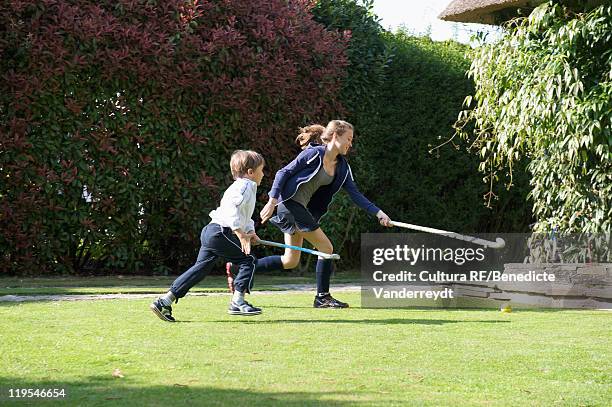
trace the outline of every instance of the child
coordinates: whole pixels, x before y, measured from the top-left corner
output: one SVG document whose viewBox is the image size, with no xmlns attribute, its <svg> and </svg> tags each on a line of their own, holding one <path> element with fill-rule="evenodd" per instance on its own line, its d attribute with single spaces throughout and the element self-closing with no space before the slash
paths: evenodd
<svg viewBox="0 0 612 407">
<path fill-rule="evenodd" d="M 333 250 L 332 244 L 320 227 L 319 220 L 326 213 L 333 196 L 341 187 L 345 189 L 355 204 L 377 217 L 382 225 L 390 227 L 390 219 L 386 214 L 361 194 L 356 185 L 349 165 L 345 157 L 352 145 L 353 135 L 353 127 L 350 123 L 339 120 L 332 120 L 326 127 L 314 125 L 303 128 L 295 141 L 304 149 L 292 162 L 277 172 L 272 188 L 269 193 L 270 199 L 260 213 L 263 223 L 268 219 L 284 233 L 286 245 L 302 246 L 304 238 L 320 251 L 331 254 Z M 312 305 L 316 308 L 345 308 L 349 305 L 337 300 L 328 293 L 333 266 L 333 260 L 319 258 L 316 265 L 317 294 Z M 299 263 L 300 251 L 286 249 L 283 256 L 270 256 L 258 260 L 256 271 L 264 271 L 295 268 Z M 229 282 L 231 275 L 231 263 L 225 266 Z M 277 216 L 271 218 L 277 207 Z M 310 143 L 314 139 L 320 143 Z"/>
<path fill-rule="evenodd" d="M 263 178 L 264 158 L 258 153 L 246 150 L 238 150 L 232 154 L 230 162 L 231 171 L 235 181 L 225 192 L 218 208 L 210 212 L 211 222 L 202 229 L 201 236 L 201 246 L 196 263 L 173 282 L 167 294 L 154 301 L 149 307 L 160 319 L 174 323 L 171 304 L 186 295 L 189 290 L 206 276 L 212 267 L 215 260 L 219 257 L 225 258 L 238 266 L 239 270 L 234 283 L 235 290 L 227 312 L 232 315 L 254 315 L 262 313 L 261 309 L 253 306 L 244 300 L 244 293 L 250 293 L 256 260 L 250 253 L 252 244 L 259 240 L 254 231 L 254 223 L 251 218 L 255 207 L 257 187 Z"/>
</svg>

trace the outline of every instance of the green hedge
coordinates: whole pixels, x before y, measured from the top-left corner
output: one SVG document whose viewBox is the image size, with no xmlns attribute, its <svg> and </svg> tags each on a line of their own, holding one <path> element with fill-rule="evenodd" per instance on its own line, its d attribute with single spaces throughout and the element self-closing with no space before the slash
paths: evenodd
<svg viewBox="0 0 612 407">
<path fill-rule="evenodd" d="M 275 172 L 298 153 L 293 141 L 298 126 L 342 117 L 356 125 L 355 148 L 349 158 L 362 191 L 394 219 L 462 232 L 522 231 L 530 221 L 522 190 L 501 194 L 494 210 L 483 208 L 481 197 L 487 190 L 477 173 L 478 160 L 452 148 L 441 148 L 430 155 L 429 150 L 449 138 L 464 96 L 473 92 L 472 82 L 463 75 L 469 65 L 463 45 L 384 32 L 372 11 L 372 1 L 322 0 L 311 9 L 305 2 L 290 7 L 284 0 L 239 1 L 223 0 L 187 5 L 181 1 L 31 1 L 0 5 L 0 271 L 19 274 L 64 273 L 82 272 L 178 273 L 192 263 L 199 243 L 199 232 L 231 180 L 228 168 L 229 153 L 236 148 L 254 148 L 266 156 L 268 176 L 260 188 L 260 209 Z M 361 232 L 382 230 L 375 221 L 348 201 L 347 194 L 338 194 L 322 225 L 346 260 L 358 260 Z M 258 231 L 263 238 L 281 239 L 280 233 L 271 226 Z"/>
<path fill-rule="evenodd" d="M 220 193 L 230 184 L 229 157 L 234 148 L 253 148 L 263 153 L 270 168 L 278 168 L 294 152 L 290 142 L 297 127 L 307 121 L 321 121 L 342 110 L 337 95 L 346 64 L 346 38 L 313 21 L 305 3 L 289 4 L 282 0 L 243 1 L 219 0 L 202 3 L 171 0 L 161 2 L 136 0 L 110 1 L 32 1 L 0 4 L 0 248 L 0 272 L 27 274 L 94 271 L 148 273 L 180 272 L 193 262 L 199 243 L 199 233 L 220 198 Z"/>
<path fill-rule="evenodd" d="M 425 37 L 414 37 L 403 31 L 390 33 L 383 30 L 372 11 L 372 2 L 343 1 L 321 1 L 314 11 L 317 19 L 337 30 L 350 29 L 352 33 L 348 54 L 351 61 L 341 95 L 348 109 L 346 119 L 356 126 L 355 148 L 349 157 L 358 184 L 364 193 L 393 219 L 459 232 L 525 232 L 532 221 L 530 205 L 526 202 L 528 177 L 524 171 L 515 174 L 515 189 L 499 191 L 490 208 L 486 207 L 483 197 L 488 191 L 478 171 L 479 159 L 465 152 L 467 145 L 458 138 L 439 149 L 435 148 L 453 137 L 453 127 L 465 97 L 473 92 L 473 82 L 465 75 L 471 64 L 466 55 L 469 47 L 452 41 L 435 42 Z M 338 250 L 342 250 L 346 258 L 357 261 L 359 257 L 360 233 L 383 230 L 373 218 L 353 206 L 346 194 L 338 194 L 329 215 L 324 218 L 324 230 L 329 232 Z"/>
</svg>

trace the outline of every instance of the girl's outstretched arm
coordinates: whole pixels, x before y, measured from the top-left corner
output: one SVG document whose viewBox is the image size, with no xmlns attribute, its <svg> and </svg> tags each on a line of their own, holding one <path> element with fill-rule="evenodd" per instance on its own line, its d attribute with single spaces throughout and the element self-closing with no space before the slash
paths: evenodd
<svg viewBox="0 0 612 407">
<path fill-rule="evenodd" d="M 374 215 L 378 218 L 380 223 L 384 226 L 391 227 L 392 225 L 390 223 L 391 219 L 379 208 L 373 203 L 366 198 L 359 190 L 352 176 L 352 173 L 349 166 L 349 173 L 346 180 L 343 185 L 343 187 L 347 192 L 355 204 L 361 208 Z"/>
</svg>

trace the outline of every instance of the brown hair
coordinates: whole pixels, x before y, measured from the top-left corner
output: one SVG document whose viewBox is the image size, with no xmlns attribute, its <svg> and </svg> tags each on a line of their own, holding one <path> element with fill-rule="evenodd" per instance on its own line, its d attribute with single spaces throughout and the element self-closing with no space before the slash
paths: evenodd
<svg viewBox="0 0 612 407">
<path fill-rule="evenodd" d="M 300 133 L 295 140 L 298 145 L 303 149 L 305 149 L 311 141 L 322 143 L 321 137 L 324 131 L 325 131 L 325 127 L 317 124 L 313 124 L 299 129 Z"/>
<path fill-rule="evenodd" d="M 353 130 L 353 126 L 348 122 L 341 120 L 331 120 L 326 127 L 316 124 L 300 128 L 300 133 L 296 139 L 296 143 L 304 150 L 312 140 L 322 144 L 326 144 L 330 142 L 333 135 L 335 133 L 342 136 L 348 130 Z"/>
<path fill-rule="evenodd" d="M 232 153 L 230 161 L 230 166 L 232 175 L 234 179 L 242 177 L 247 173 L 248 169 L 253 169 L 253 170 L 266 163 L 262 155 L 254 151 L 250 150 L 237 150 Z"/>
</svg>

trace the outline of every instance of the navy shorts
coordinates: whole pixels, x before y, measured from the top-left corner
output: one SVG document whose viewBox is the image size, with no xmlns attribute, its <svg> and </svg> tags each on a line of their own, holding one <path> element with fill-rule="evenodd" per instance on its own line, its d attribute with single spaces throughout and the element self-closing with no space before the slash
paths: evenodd
<svg viewBox="0 0 612 407">
<path fill-rule="evenodd" d="M 276 216 L 272 217 L 269 221 L 283 232 L 292 235 L 298 232 L 310 232 L 319 228 L 320 226 L 318 222 L 319 218 L 315 218 L 310 212 L 310 211 L 301 204 L 292 200 L 287 200 L 278 204 L 277 209 Z"/>
</svg>

